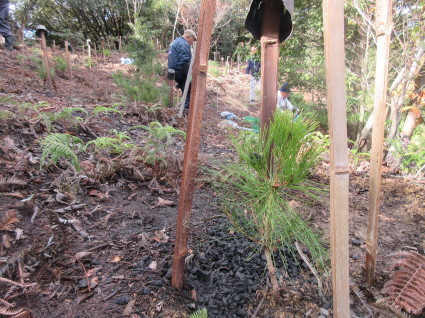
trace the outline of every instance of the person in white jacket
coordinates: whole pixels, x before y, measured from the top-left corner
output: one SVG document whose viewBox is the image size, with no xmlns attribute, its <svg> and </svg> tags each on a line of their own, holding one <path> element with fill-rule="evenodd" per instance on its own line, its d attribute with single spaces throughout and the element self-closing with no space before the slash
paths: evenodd
<svg viewBox="0 0 425 318">
<path fill-rule="evenodd" d="M 292 104 L 288 98 L 289 94 L 290 94 L 291 90 L 288 83 L 286 81 L 282 86 L 277 93 L 277 108 L 283 111 L 286 110 L 290 111 L 296 114 L 297 116 L 300 112 L 300 111 L 296 106 L 292 105 Z"/>
</svg>

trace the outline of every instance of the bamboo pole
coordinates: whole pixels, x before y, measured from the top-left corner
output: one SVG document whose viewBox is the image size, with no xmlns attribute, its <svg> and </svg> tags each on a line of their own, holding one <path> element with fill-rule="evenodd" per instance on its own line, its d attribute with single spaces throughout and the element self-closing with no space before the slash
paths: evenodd
<svg viewBox="0 0 425 318">
<path fill-rule="evenodd" d="M 193 65 L 195 57 L 196 56 L 192 55 L 189 68 L 187 77 L 184 90 L 183 93 L 180 103 L 178 115 L 179 118 L 182 118 L 184 110 L 184 106 L 186 102 L 188 91 L 189 87 L 192 80 L 192 73 Z M 194 50 L 192 51 L 196 52 L 196 41 L 194 44 Z"/>
<path fill-rule="evenodd" d="M 348 162 L 346 112 L 345 79 L 344 25 L 344 0 L 324 0 L 323 4 L 326 75 L 327 98 L 330 141 L 330 155 L 331 161 L 330 182 L 331 190 L 330 197 L 331 219 L 331 254 L 334 318 L 350 318 L 349 279 L 348 233 L 349 189 L 349 173 Z"/>
<path fill-rule="evenodd" d="M 191 209 L 192 209 L 193 198 L 200 140 L 200 133 L 202 122 L 202 118 L 205 101 L 206 83 L 208 68 L 208 57 L 209 53 L 213 22 L 216 4 L 216 0 L 202 0 L 200 9 L 198 33 L 198 42 L 196 51 L 193 75 L 193 86 L 191 92 L 188 127 L 185 148 L 182 177 L 179 200 L 174 255 L 173 261 L 172 286 L 175 288 L 183 288 L 185 260 L 188 248 L 187 245 L 189 233 Z"/>
<path fill-rule="evenodd" d="M 381 170 L 383 154 L 384 131 L 388 76 L 388 68 L 390 41 L 392 26 L 392 0 L 376 0 L 376 35 L 377 41 L 376 64 L 375 89 L 373 117 L 374 119 L 370 165 L 369 194 L 369 207 L 368 222 L 366 242 L 366 280 L 368 284 L 373 284 L 375 280 L 375 273 L 378 239 L 379 196 L 381 187 Z"/>
<path fill-rule="evenodd" d="M 261 89 L 260 112 L 260 120 L 261 130 L 263 130 L 270 122 L 276 109 L 277 99 L 277 82 L 279 51 L 279 22 L 280 13 L 283 9 L 283 5 L 281 0 L 267 0 L 264 4 L 264 15 L 262 28 L 261 45 Z"/>
<path fill-rule="evenodd" d="M 72 80 L 72 67 L 71 62 L 69 49 L 68 45 L 68 41 L 65 41 L 65 47 L 66 59 L 69 75 L 69 79 Z"/>
<path fill-rule="evenodd" d="M 43 54 L 44 64 L 46 72 L 47 86 L 49 91 L 53 90 L 52 89 L 52 82 L 50 70 L 50 66 L 48 54 L 47 49 L 46 39 L 45 35 L 45 31 L 41 31 L 40 33 L 41 37 L 41 43 Z"/>
</svg>

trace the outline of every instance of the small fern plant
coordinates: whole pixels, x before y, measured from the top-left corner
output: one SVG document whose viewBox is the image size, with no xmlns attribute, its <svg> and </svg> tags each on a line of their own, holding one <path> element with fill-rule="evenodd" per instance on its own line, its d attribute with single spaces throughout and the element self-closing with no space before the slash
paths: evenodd
<svg viewBox="0 0 425 318">
<path fill-rule="evenodd" d="M 146 146 L 151 146 L 155 147 L 164 148 L 171 145 L 174 141 L 174 137 L 179 136 L 185 137 L 187 135 L 184 131 L 176 129 L 171 126 L 167 125 L 163 126 L 162 124 L 157 121 L 153 121 L 147 126 L 143 125 L 131 127 L 130 129 L 135 129 L 140 128 L 144 129 L 149 133 L 149 137 L 147 137 L 147 141 Z"/>
<path fill-rule="evenodd" d="M 69 161 L 76 170 L 80 172 L 80 168 L 79 159 L 77 153 L 83 144 L 83 141 L 79 138 L 71 135 L 59 133 L 53 133 L 39 140 L 42 148 L 42 154 L 40 160 L 40 168 L 43 168 L 46 164 L 46 160 L 49 159 L 56 165 L 61 158 Z"/>
<path fill-rule="evenodd" d="M 95 151 L 100 152 L 105 150 L 111 153 L 119 154 L 123 153 L 126 149 L 132 149 L 136 146 L 133 144 L 123 142 L 126 140 L 131 140 L 131 138 L 122 132 L 118 132 L 118 131 L 114 129 L 109 132 L 115 134 L 115 138 L 107 137 L 99 137 L 89 142 L 85 145 L 84 150 L 91 146 L 94 147 Z"/>
<path fill-rule="evenodd" d="M 100 114 L 104 114 L 107 115 L 110 113 L 116 113 L 120 115 L 122 115 L 122 112 L 117 109 L 113 107 L 100 106 L 96 106 L 93 110 L 93 115 L 95 116 Z"/>
<path fill-rule="evenodd" d="M 190 318 L 208 318 L 208 314 L 207 309 L 203 308 L 204 309 L 201 309 L 197 311 L 190 316 Z"/>
</svg>

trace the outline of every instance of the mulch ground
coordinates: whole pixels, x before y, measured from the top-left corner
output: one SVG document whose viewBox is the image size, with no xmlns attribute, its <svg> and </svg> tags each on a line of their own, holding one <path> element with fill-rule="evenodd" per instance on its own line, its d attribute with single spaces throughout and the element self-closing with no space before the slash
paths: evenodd
<svg viewBox="0 0 425 318">
<path fill-rule="evenodd" d="M 177 291 L 171 287 L 171 268 L 180 176 L 176 173 L 146 176 L 143 181 L 124 174 L 100 181 L 82 179 L 59 168 L 39 169 L 40 147 L 37 139 L 48 134 L 44 128 L 31 121 L 24 106 L 47 102 L 52 110 L 75 106 L 91 109 L 99 105 L 109 106 L 118 101 L 123 93 L 113 82 L 111 73 L 118 70 L 131 72 L 133 67 L 119 64 L 119 55 L 115 53 L 105 62 L 100 61 L 91 70 L 83 65 L 83 57 L 74 55 L 75 66 L 74 77 L 71 81 L 65 73 L 55 75 L 56 91 L 47 92 L 30 61 L 20 64 L 18 55 L 31 56 L 32 51 L 7 53 L 0 49 L 0 110 L 12 111 L 18 117 L 0 120 L 0 152 L 1 218 L 15 218 L 13 227 L 0 229 L 0 276 L 21 284 L 16 286 L 0 280 L 0 297 L 30 311 L 33 317 L 158 317 L 175 318 L 188 317 L 195 309 L 208 308 L 209 317 L 332 317 L 332 295 L 329 277 L 323 279 L 323 289 L 318 289 L 318 281 L 301 258 L 287 255 L 288 265 L 285 270 L 282 262 L 278 260 L 278 272 L 284 285 L 279 302 L 275 302 L 270 292 L 264 256 L 255 253 L 256 246 L 236 233 L 216 204 L 218 199 L 201 170 L 219 166 L 234 157 L 229 136 L 235 131 L 222 126 L 219 112 L 230 111 L 239 116 L 259 116 L 259 105 L 248 105 L 248 77 L 235 69 L 217 79 L 209 79 L 200 150 L 200 174 L 193 206 L 185 288 Z M 380 290 L 389 277 L 393 253 L 401 250 L 425 253 L 425 189 L 423 180 L 410 179 L 395 175 L 384 175 L 381 198 L 379 250 L 376 287 L 366 286 L 364 282 L 365 242 L 368 206 L 368 172 L 353 166 L 350 182 L 350 275 L 352 280 L 366 295 L 369 302 L 381 298 Z M 111 115 L 91 121 L 86 130 L 80 129 L 74 133 L 87 140 L 91 133 L 102 135 L 113 129 L 127 131 L 128 127 L 145 123 L 137 116 L 127 113 L 123 116 Z M 325 204 L 310 204 L 302 208 L 303 214 L 316 229 L 329 239 L 329 207 Z M 370 315 L 356 295 L 351 294 L 353 315 L 366 318 Z M 328 164 L 324 161 L 313 177 L 315 181 L 329 186 Z M 178 128 L 186 130 L 187 119 L 176 118 L 174 110 L 167 110 L 166 121 Z M 72 200 L 67 201 L 60 196 L 64 188 L 75 188 Z M 21 184 L 3 184 L 4 178 L 21 179 Z M 182 143 L 172 145 L 176 151 L 183 153 Z M 140 141 L 144 137 L 133 132 L 132 138 Z"/>
</svg>

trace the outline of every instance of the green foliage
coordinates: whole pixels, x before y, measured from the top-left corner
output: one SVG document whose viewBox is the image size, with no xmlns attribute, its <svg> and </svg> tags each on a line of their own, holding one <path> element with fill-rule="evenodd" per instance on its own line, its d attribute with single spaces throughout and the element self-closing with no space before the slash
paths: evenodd
<svg viewBox="0 0 425 318">
<path fill-rule="evenodd" d="M 107 58 L 109 58 L 111 55 L 111 51 L 110 50 L 106 50 L 105 48 L 104 52 L 104 56 Z"/>
<path fill-rule="evenodd" d="M 395 156 L 401 159 L 401 168 L 405 173 L 409 173 L 413 174 L 418 172 L 425 164 L 425 125 L 419 125 L 416 129 L 407 147 L 403 147 L 402 141 L 398 140 L 390 140 L 391 145 L 395 148 Z"/>
<path fill-rule="evenodd" d="M 15 117 L 15 114 L 13 112 L 6 110 L 0 110 L 0 120 L 4 120 L 11 119 Z"/>
<path fill-rule="evenodd" d="M 116 83 L 123 88 L 126 96 L 132 101 L 137 101 L 151 103 L 158 103 L 164 105 L 164 106 L 168 104 L 168 86 L 163 84 L 160 88 L 157 84 L 159 78 L 151 74 L 143 75 L 142 73 L 142 80 L 140 80 L 140 74 L 137 74 L 132 77 L 130 76 L 126 76 L 120 72 L 114 74 L 113 78 Z"/>
<path fill-rule="evenodd" d="M 104 150 L 111 153 L 118 154 L 124 153 L 123 152 L 128 149 L 132 149 L 136 146 L 133 144 L 123 142 L 126 140 L 131 140 L 131 138 L 122 132 L 117 132 L 119 131 L 115 130 L 111 130 L 111 133 L 115 134 L 116 138 L 106 137 L 99 137 L 94 140 L 89 141 L 85 146 L 84 149 L 85 150 L 92 145 L 97 152 Z"/>
<path fill-rule="evenodd" d="M 201 309 L 197 311 L 190 316 L 190 318 L 208 318 L 208 316 L 207 309 L 203 308 L 204 309 Z"/>
<path fill-rule="evenodd" d="M 145 161 L 150 164 L 154 165 L 158 162 L 162 162 L 165 166 L 167 164 L 166 159 L 169 148 L 170 145 L 175 141 L 175 137 L 181 136 L 185 138 L 186 134 L 184 131 L 179 130 L 167 125 L 163 126 L 160 122 L 154 121 L 147 126 L 143 125 L 131 127 L 130 129 L 142 129 L 147 130 L 148 134 L 145 145 L 143 146 L 143 150 L 146 155 Z"/>
<path fill-rule="evenodd" d="M 134 59 L 137 66 L 139 66 L 148 62 L 152 61 L 155 54 L 155 47 L 153 41 L 153 32 L 151 28 L 151 24 L 144 19 L 139 17 L 135 21 L 134 23 L 128 23 L 133 32 L 126 47 L 127 52 L 129 53 L 130 57 Z"/>
<path fill-rule="evenodd" d="M 219 67 L 219 63 L 215 61 L 210 60 L 208 63 L 208 73 L 212 75 L 212 76 L 216 78 L 220 76 L 221 75 L 221 71 Z"/>
<path fill-rule="evenodd" d="M 66 61 L 62 56 L 58 56 L 54 58 L 54 60 L 55 70 L 58 71 L 62 72 L 66 70 L 68 66 Z"/>
<path fill-rule="evenodd" d="M 76 115 L 76 113 L 82 113 L 86 115 L 89 113 L 84 108 L 78 107 L 65 107 L 60 111 L 55 113 L 45 112 L 38 112 L 40 117 L 43 121 L 45 125 L 48 132 L 50 132 L 52 128 L 52 124 L 56 122 L 66 121 L 70 122 L 74 126 L 78 126 L 78 124 L 84 120 L 82 117 Z M 40 103 L 34 106 L 34 110 L 38 110 L 38 108 L 43 107 L 49 106 L 49 104 Z"/>
<path fill-rule="evenodd" d="M 42 147 L 42 154 L 40 160 L 40 168 L 44 167 L 48 158 L 55 164 L 57 164 L 58 160 L 62 158 L 69 161 L 75 168 L 78 172 L 80 169 L 79 160 L 76 153 L 80 147 L 83 143 L 81 139 L 77 137 L 66 134 L 57 133 L 53 133 L 40 140 L 40 143 Z"/>
<path fill-rule="evenodd" d="M 272 251 L 282 245 L 293 251 L 293 242 L 297 241 L 303 244 L 308 248 L 317 267 L 324 267 L 326 258 L 326 252 L 323 247 L 323 243 L 296 211 L 291 208 L 289 201 L 296 198 L 298 193 L 316 199 L 321 191 L 319 187 L 306 179 L 319 161 L 324 148 L 318 139 L 315 130 L 318 125 L 311 120 L 301 120 L 293 121 L 293 116 L 287 112 L 276 112 L 273 120 L 267 132 L 260 136 L 256 134 L 244 132 L 240 138 L 235 140 L 235 146 L 239 156 L 239 162 L 230 164 L 225 167 L 225 175 L 217 185 L 217 190 L 220 194 L 220 203 L 235 228 L 244 235 L 258 244 L 265 250 Z M 271 164 L 269 169 L 269 156 Z"/>
<path fill-rule="evenodd" d="M 92 57 L 89 56 L 85 58 L 84 66 L 88 68 L 90 68 L 94 67 L 97 63 Z"/>
<path fill-rule="evenodd" d="M 290 97 L 291 103 L 300 109 L 304 115 L 310 118 L 314 118 L 319 124 L 322 129 L 327 130 L 328 128 L 328 115 L 326 105 L 321 103 L 316 103 L 305 101 L 303 95 L 296 93 L 291 93 Z"/>
<path fill-rule="evenodd" d="M 109 107 L 103 106 L 96 106 L 93 110 L 93 115 L 97 115 L 103 113 L 106 115 L 107 115 L 112 112 L 119 113 L 117 114 L 122 115 L 122 112 L 117 109 Z"/>
</svg>

